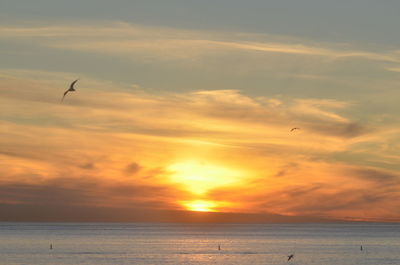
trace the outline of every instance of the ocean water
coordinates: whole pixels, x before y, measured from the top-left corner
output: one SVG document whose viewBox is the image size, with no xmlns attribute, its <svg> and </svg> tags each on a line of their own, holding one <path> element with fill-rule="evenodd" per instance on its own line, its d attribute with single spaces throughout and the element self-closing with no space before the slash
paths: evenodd
<svg viewBox="0 0 400 265">
<path fill-rule="evenodd" d="M 105 264 L 109 265 L 128 264 L 188 264 L 254 265 L 263 264 L 352 265 L 373 265 L 400 264 L 400 224 L 368 224 L 364 223 L 348 224 L 194 224 L 96 223 L 0 223 L 0 265 L 45 264 L 75 265 L 82 264 Z M 294 258 L 288 262 L 287 255 L 294 253 Z M 217 250 L 219 244 L 222 250 Z M 53 249 L 48 248 L 53 244 Z M 362 244 L 363 250 L 359 250 Z"/>
</svg>

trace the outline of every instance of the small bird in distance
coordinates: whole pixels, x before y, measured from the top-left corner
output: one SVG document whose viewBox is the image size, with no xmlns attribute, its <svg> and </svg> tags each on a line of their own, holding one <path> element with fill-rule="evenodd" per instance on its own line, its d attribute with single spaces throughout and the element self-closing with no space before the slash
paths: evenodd
<svg viewBox="0 0 400 265">
<path fill-rule="evenodd" d="M 294 254 L 292 254 L 288 256 L 288 261 L 292 259 L 294 256 Z"/>
<path fill-rule="evenodd" d="M 76 91 L 74 87 L 75 83 L 80 79 L 77 79 L 73 81 L 70 85 L 69 89 L 65 91 L 61 100 L 61 102 L 63 101 L 65 96 L 66 96 L 68 92 L 72 92 Z"/>
<path fill-rule="evenodd" d="M 296 130 L 300 130 L 300 128 L 296 127 L 293 128 L 289 131 L 292 132 Z"/>
</svg>

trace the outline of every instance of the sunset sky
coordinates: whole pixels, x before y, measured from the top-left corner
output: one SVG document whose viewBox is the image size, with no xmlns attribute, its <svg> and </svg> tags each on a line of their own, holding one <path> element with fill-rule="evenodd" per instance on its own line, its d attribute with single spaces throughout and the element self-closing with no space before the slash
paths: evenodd
<svg viewBox="0 0 400 265">
<path fill-rule="evenodd" d="M 247 1 L 231 0 L 151 0 L 145 1 L 109 0 L 0 0 L 0 220 L 46 220 L 181 221 L 194 212 L 213 212 L 222 221 L 260 220 L 271 221 L 286 215 L 284 221 L 325 219 L 334 220 L 400 221 L 400 37 L 398 33 L 400 2 L 359 0 L 334 1 L 314 0 Z M 62 94 L 77 77 L 76 92 L 69 93 L 61 103 Z"/>
</svg>

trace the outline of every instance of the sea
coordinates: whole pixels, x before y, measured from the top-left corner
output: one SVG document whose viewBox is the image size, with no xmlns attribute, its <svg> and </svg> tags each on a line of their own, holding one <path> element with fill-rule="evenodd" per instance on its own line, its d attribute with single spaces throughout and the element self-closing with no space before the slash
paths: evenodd
<svg viewBox="0 0 400 265">
<path fill-rule="evenodd" d="M 268 264 L 327 265 L 382 265 L 391 264 L 400 265 L 400 224 L 386 223 L 295 224 L 191 224 L 169 223 L 6 223 L 0 223 L 0 265 L 28 264 L 75 265 L 81 264 L 96 265 L 142 264 L 147 265 L 159 264 L 166 265 L 184 264 L 191 265 L 215 264 L 224 265 L 264 265 Z M 293 259 L 287 260 L 290 254 L 294 254 Z"/>
</svg>

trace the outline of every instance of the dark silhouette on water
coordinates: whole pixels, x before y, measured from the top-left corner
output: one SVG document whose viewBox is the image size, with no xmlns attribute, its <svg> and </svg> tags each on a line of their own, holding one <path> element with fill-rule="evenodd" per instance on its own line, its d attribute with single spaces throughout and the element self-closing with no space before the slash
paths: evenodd
<svg viewBox="0 0 400 265">
<path fill-rule="evenodd" d="M 361 244 L 360 248 L 360 251 L 363 251 L 363 246 Z"/>
<path fill-rule="evenodd" d="M 292 259 L 294 256 L 294 254 L 292 254 L 288 256 L 288 261 Z"/>
<path fill-rule="evenodd" d="M 50 250 L 54 249 L 53 248 L 53 245 L 51 243 L 50 245 Z"/>
<path fill-rule="evenodd" d="M 220 244 L 218 244 L 218 249 L 220 252 L 221 249 Z"/>
<path fill-rule="evenodd" d="M 66 96 L 68 92 L 72 92 L 76 91 L 74 87 L 75 83 L 80 79 L 77 79 L 71 83 L 69 89 L 64 92 L 63 96 L 61 101 L 63 101 L 64 97 Z"/>
</svg>

